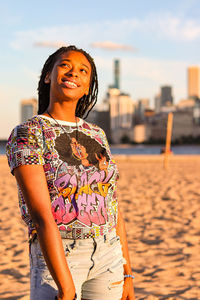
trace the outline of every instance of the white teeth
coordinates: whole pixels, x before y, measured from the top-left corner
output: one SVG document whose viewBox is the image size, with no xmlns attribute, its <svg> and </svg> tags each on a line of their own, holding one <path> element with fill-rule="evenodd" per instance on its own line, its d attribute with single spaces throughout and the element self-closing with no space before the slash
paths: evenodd
<svg viewBox="0 0 200 300">
<path fill-rule="evenodd" d="M 77 87 L 77 85 L 73 82 L 69 81 L 65 81 L 66 83 L 75 87 Z"/>
</svg>

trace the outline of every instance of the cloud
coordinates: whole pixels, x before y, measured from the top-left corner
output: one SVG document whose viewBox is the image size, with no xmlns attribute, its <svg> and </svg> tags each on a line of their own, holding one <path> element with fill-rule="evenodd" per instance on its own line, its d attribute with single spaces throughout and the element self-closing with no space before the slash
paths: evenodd
<svg viewBox="0 0 200 300">
<path fill-rule="evenodd" d="M 19 50 L 29 46 L 51 47 L 53 48 L 65 44 L 74 44 L 87 49 L 91 46 L 106 49 L 117 50 L 135 50 L 131 42 L 132 41 L 137 41 L 137 38 L 142 39 L 149 38 L 161 40 L 166 40 L 178 42 L 192 42 L 200 39 L 200 21 L 196 19 L 189 19 L 185 17 L 169 13 L 155 13 L 148 15 L 142 19 L 136 18 L 123 19 L 115 21 L 107 21 L 88 23 L 70 25 L 60 26 L 44 27 L 33 30 L 16 31 L 11 45 L 14 49 Z M 95 42 L 97 36 L 102 42 Z"/>
<path fill-rule="evenodd" d="M 40 41 L 42 42 L 37 42 L 33 43 L 34 46 L 39 47 L 43 47 L 54 48 L 58 48 L 64 46 L 69 46 L 64 42 L 58 42 L 60 41 L 56 42 L 46 41 Z"/>
<path fill-rule="evenodd" d="M 15 32 L 15 36 L 10 46 L 16 50 L 22 50 L 27 47 L 31 48 L 32 46 L 49 47 L 56 47 L 58 44 L 58 48 L 62 43 L 62 46 L 68 44 L 72 45 L 73 44 L 86 46 L 89 43 L 84 41 L 90 41 L 92 36 L 95 34 L 88 24 L 82 24 L 80 25 L 72 25 L 60 26 L 44 27 L 36 29 L 30 30 L 19 31 Z"/>
<path fill-rule="evenodd" d="M 92 47 L 97 48 L 101 48 L 107 50 L 117 50 L 134 51 L 135 53 L 136 49 L 134 47 L 127 45 L 116 43 L 115 43 L 111 41 L 106 41 L 102 42 L 95 42 L 90 44 Z"/>
<path fill-rule="evenodd" d="M 172 39 L 178 41 L 186 41 L 184 42 L 190 41 L 194 41 L 200 38 L 200 23 L 194 20 L 188 19 L 167 15 L 163 17 L 160 17 L 153 23 L 154 27 L 158 26 L 158 33 L 160 36 L 163 35 L 168 39 Z"/>
</svg>

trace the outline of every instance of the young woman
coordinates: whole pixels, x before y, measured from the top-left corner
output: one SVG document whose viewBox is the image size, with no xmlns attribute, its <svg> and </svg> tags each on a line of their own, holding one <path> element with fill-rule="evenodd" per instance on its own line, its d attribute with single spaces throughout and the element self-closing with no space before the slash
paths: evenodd
<svg viewBox="0 0 200 300">
<path fill-rule="evenodd" d="M 134 299 L 133 280 L 129 257 L 124 223 L 118 205 L 116 194 L 116 184 L 118 176 L 118 170 L 110 152 L 105 133 L 98 126 L 88 123 L 82 119 L 92 109 L 97 99 L 98 86 L 96 69 L 93 60 L 88 53 L 73 46 L 60 48 L 48 58 L 43 68 L 38 86 L 39 96 L 39 106 L 38 115 L 13 129 L 7 144 L 7 155 L 12 174 L 16 177 L 19 191 L 19 201 L 22 217 L 28 226 L 30 239 L 31 295 L 30 300 L 70 300 L 74 299 L 85 300 L 105 300 Z"/>
</svg>

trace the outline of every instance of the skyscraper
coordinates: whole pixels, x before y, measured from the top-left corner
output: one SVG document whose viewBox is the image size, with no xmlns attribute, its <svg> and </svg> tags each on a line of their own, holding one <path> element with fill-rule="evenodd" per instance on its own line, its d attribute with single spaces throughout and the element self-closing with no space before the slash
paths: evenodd
<svg viewBox="0 0 200 300">
<path fill-rule="evenodd" d="M 109 89 L 108 93 L 108 97 L 110 112 L 111 126 L 111 130 L 125 129 L 127 130 L 131 128 L 132 127 L 133 109 L 133 101 L 129 95 L 124 93 L 121 93 L 120 90 L 112 88 L 113 89 Z"/>
<path fill-rule="evenodd" d="M 37 100 L 34 98 L 30 99 L 26 99 L 21 101 L 21 122 L 23 122 L 35 115 L 37 114 Z"/>
<path fill-rule="evenodd" d="M 120 87 L 119 80 L 120 82 L 120 69 L 119 60 L 115 59 L 114 64 L 114 88 L 115 88 L 119 89 Z"/>
<path fill-rule="evenodd" d="M 191 66 L 189 67 L 188 68 L 188 97 L 196 97 L 200 98 L 200 68 L 197 66 Z"/>
<path fill-rule="evenodd" d="M 161 108 L 161 97 L 160 93 L 156 95 L 154 99 L 155 103 L 155 112 L 158 113 L 160 112 Z"/>
<path fill-rule="evenodd" d="M 114 62 L 114 69 L 113 67 L 114 73 L 114 83 L 110 85 L 109 84 L 109 88 L 114 89 L 120 89 L 120 61 L 117 59 L 115 59 Z"/>
<path fill-rule="evenodd" d="M 170 86 L 164 86 L 162 87 L 161 88 L 161 107 L 166 106 L 171 106 L 173 103 L 172 91 L 172 87 Z"/>
</svg>

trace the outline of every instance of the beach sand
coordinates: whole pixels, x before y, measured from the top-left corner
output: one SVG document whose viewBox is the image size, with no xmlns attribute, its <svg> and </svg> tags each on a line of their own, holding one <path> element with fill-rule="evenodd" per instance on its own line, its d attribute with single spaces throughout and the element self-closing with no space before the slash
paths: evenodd
<svg viewBox="0 0 200 300">
<path fill-rule="evenodd" d="M 163 169 L 163 156 L 115 156 L 120 172 L 120 177 L 118 185 L 118 197 L 126 224 L 130 255 L 135 276 L 134 280 L 136 299 L 146 299 L 150 300 L 157 299 L 200 299 L 200 209 L 200 182 L 199 178 L 200 168 L 200 156 L 176 156 L 170 155 L 168 170 Z M 20 217 L 18 206 L 16 183 L 14 177 L 10 175 L 5 157 L 1 155 L 0 160 L 1 173 L 0 178 L 0 277 L 0 299 L 29 299 L 29 269 L 28 254 L 27 231 Z"/>
</svg>

